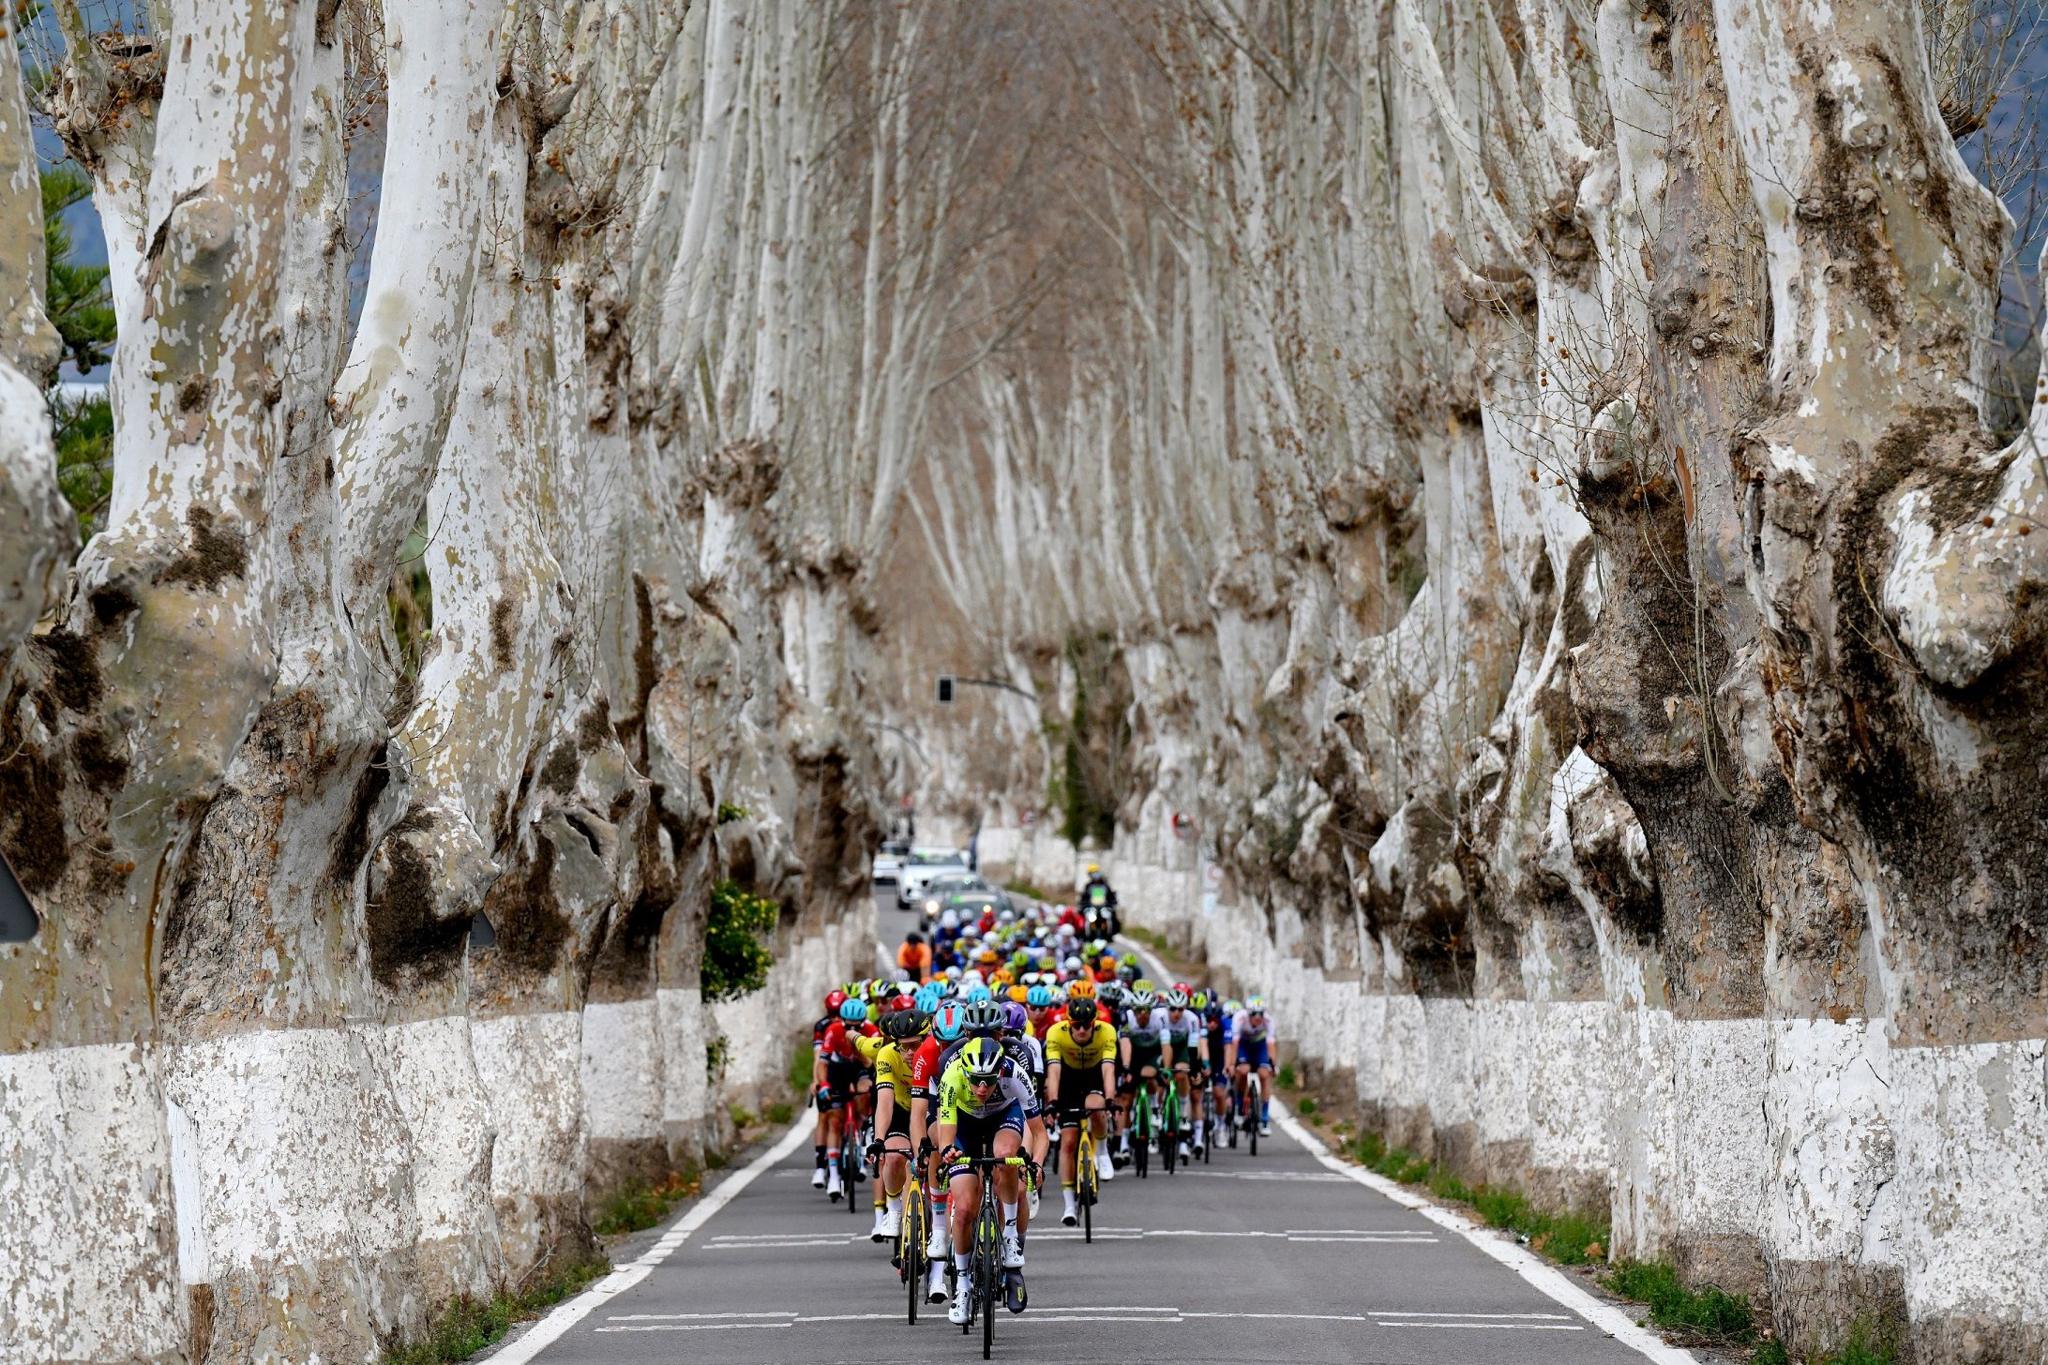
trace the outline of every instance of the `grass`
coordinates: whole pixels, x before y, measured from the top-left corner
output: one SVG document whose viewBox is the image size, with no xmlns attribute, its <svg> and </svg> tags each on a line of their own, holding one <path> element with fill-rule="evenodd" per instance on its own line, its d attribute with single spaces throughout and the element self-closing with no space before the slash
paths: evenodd
<svg viewBox="0 0 2048 1365">
<path fill-rule="evenodd" d="M 1852 1324 L 1841 1346 L 1830 1352 L 1808 1360 L 1805 1365 L 1896 1365 L 1896 1348 L 1889 1343 L 1884 1335 L 1866 1320 L 1860 1320 Z M 1751 1357 L 1752 1365 L 1794 1365 L 1794 1359 L 1782 1342 L 1771 1340 L 1759 1347 Z"/>
<path fill-rule="evenodd" d="M 794 1116 L 794 1105 L 788 1101 L 778 1101 L 765 1106 L 765 1116 L 769 1124 L 775 1126 L 784 1126 L 790 1123 Z"/>
<path fill-rule="evenodd" d="M 687 1167 L 670 1175 L 662 1182 L 633 1184 L 611 1195 L 605 1202 L 593 1223 L 593 1230 L 601 1236 L 613 1236 L 639 1231 L 656 1225 L 664 1220 L 677 1203 L 698 1193 L 702 1183 L 701 1172 Z"/>
<path fill-rule="evenodd" d="M 807 1090 L 813 1078 L 814 1056 L 809 1040 L 805 1040 L 797 1045 L 793 1051 L 787 1073 L 787 1078 L 791 1090 L 800 1094 Z"/>
<path fill-rule="evenodd" d="M 735 1104 L 729 1111 L 731 1119 L 736 1129 L 743 1130 L 752 1125 L 756 1120 L 756 1115 L 749 1109 L 742 1105 Z"/>
<path fill-rule="evenodd" d="M 513 1323 L 536 1317 L 612 1269 L 609 1261 L 600 1255 L 553 1268 L 534 1283 L 514 1292 L 501 1292 L 487 1301 L 461 1299 L 447 1305 L 429 1326 L 426 1336 L 411 1345 L 386 1352 L 382 1365 L 442 1365 L 467 1359 L 501 1340 Z"/>
<path fill-rule="evenodd" d="M 1376 1134 L 1367 1133 L 1344 1147 L 1345 1154 L 1369 1169 L 1399 1183 L 1422 1185 L 1438 1198 L 1468 1204 L 1483 1223 L 1518 1234 L 1535 1251 L 1560 1264 L 1577 1265 L 1604 1260 L 1609 1229 L 1604 1219 L 1579 1213 L 1554 1213 L 1537 1208 L 1521 1193 L 1504 1187 L 1469 1186 L 1453 1173 L 1404 1148 L 1388 1148 Z"/>
<path fill-rule="evenodd" d="M 1602 1282 L 1615 1294 L 1647 1304 L 1651 1321 L 1661 1328 L 1714 1343 L 1736 1346 L 1751 1344 L 1757 1336 L 1753 1313 L 1746 1297 L 1731 1294 L 1712 1286 L 1690 1289 L 1680 1282 L 1674 1268 L 1666 1262 L 1618 1262 Z"/>
</svg>

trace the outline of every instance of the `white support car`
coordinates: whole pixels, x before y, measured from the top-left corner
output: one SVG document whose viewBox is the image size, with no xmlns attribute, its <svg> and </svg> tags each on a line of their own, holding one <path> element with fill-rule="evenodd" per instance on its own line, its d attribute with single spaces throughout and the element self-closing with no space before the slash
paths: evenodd
<svg viewBox="0 0 2048 1365">
<path fill-rule="evenodd" d="M 913 848 L 903 858 L 897 882 L 897 903 L 900 908 L 910 908 L 931 879 L 944 873 L 965 872 L 970 870 L 964 852 L 956 849 L 936 848 Z"/>
<path fill-rule="evenodd" d="M 871 882 L 895 884 L 899 879 L 903 860 L 910 850 L 906 841 L 892 839 L 884 841 L 873 858 L 871 874 Z"/>
</svg>

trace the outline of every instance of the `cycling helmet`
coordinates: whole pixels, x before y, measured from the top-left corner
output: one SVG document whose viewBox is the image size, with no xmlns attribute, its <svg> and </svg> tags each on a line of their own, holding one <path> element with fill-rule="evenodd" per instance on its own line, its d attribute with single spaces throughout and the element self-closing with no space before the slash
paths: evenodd
<svg viewBox="0 0 2048 1365">
<path fill-rule="evenodd" d="M 914 999 L 915 1008 L 925 1014 L 934 1013 L 943 1001 L 943 992 L 937 986 L 929 985 L 918 990 Z"/>
<path fill-rule="evenodd" d="M 1262 1014 L 1266 1012 L 1266 1006 L 1262 996 L 1253 995 L 1246 999 L 1245 1008 L 1248 1013 L 1255 1014 Z"/>
<path fill-rule="evenodd" d="M 913 997 L 906 993 L 901 993 L 887 1000 L 884 1008 L 886 1014 L 893 1015 L 913 1009 L 915 1002 Z"/>
<path fill-rule="evenodd" d="M 1148 990 L 1133 990 L 1128 997 L 1128 1002 L 1131 1009 L 1138 1011 L 1149 1011 L 1157 1005 L 1158 999 L 1154 993 Z"/>
<path fill-rule="evenodd" d="M 847 996 L 843 990 L 835 989 L 827 992 L 824 998 L 824 1008 L 827 1015 L 837 1015 L 841 1006 L 845 1003 Z"/>
<path fill-rule="evenodd" d="M 1010 1064 L 1000 1044 L 993 1039 L 975 1038 L 960 1050 L 959 1061 L 970 1083 L 987 1083 L 1001 1079 L 1010 1069 Z"/>
<path fill-rule="evenodd" d="M 941 1007 L 934 1017 L 933 1032 L 943 1042 L 951 1043 L 965 1034 L 965 1022 L 966 1006 L 956 1002 L 949 1002 Z"/>
<path fill-rule="evenodd" d="M 1099 984 L 1096 996 L 1102 1003 L 1113 1007 L 1121 1003 L 1126 999 L 1128 992 L 1119 982 L 1113 980 Z"/>
<path fill-rule="evenodd" d="M 1028 1024 L 1028 1017 L 1024 1004 L 1013 999 L 1002 1006 L 1002 1026 L 1006 1031 L 1021 1032 L 1025 1030 Z"/>
<path fill-rule="evenodd" d="M 1069 1001 L 1067 1008 L 1067 1017 L 1073 1024 L 1084 1027 L 1095 1022 L 1097 1015 L 1097 1006 L 1095 1000 L 1085 997 Z"/>
<path fill-rule="evenodd" d="M 1149 978 L 1141 977 L 1132 983 L 1132 988 L 1137 991 L 1158 994 L 1159 990 Z"/>
<path fill-rule="evenodd" d="M 848 999 L 840 1006 L 839 1017 L 849 1023 L 865 1022 L 867 1018 L 867 1006 L 861 1001 L 857 999 Z"/>
<path fill-rule="evenodd" d="M 886 1015 L 882 1023 L 883 1036 L 893 1041 L 903 1041 L 920 1031 L 919 1017 L 915 1011 L 907 1010 Z"/>
<path fill-rule="evenodd" d="M 1210 999 L 1202 1011 L 1206 1023 L 1218 1023 L 1224 1016 L 1225 1012 L 1223 1004 L 1218 1000 Z"/>
<path fill-rule="evenodd" d="M 1140 970 L 1135 964 L 1124 964 L 1117 969 L 1116 976 L 1125 983 L 1133 985 L 1140 979 Z"/>
<path fill-rule="evenodd" d="M 969 1004 L 990 1001 L 993 997 L 993 993 L 989 986 L 977 984 L 964 993 L 963 999 Z"/>
<path fill-rule="evenodd" d="M 960 918 L 955 910 L 948 908 L 942 912 L 939 918 L 939 928 L 943 931 L 954 931 L 960 929 Z"/>
<path fill-rule="evenodd" d="M 956 983 L 963 975 L 961 967 L 956 964 L 947 967 L 943 973 L 949 984 Z"/>
<path fill-rule="evenodd" d="M 1083 962 L 1078 956 L 1068 955 L 1060 965 L 1062 970 L 1070 974 L 1076 974 L 1083 970 Z"/>
<path fill-rule="evenodd" d="M 958 981 L 963 992 L 982 985 L 985 979 L 982 973 L 977 970 L 970 968 L 961 974 Z"/>
<path fill-rule="evenodd" d="M 1027 1001 L 1031 991 L 1036 987 L 1028 988 L 1020 984 L 1008 988 L 1007 997 L 1011 1002 L 1021 1005 Z"/>
<path fill-rule="evenodd" d="M 1206 1012 L 1212 1001 L 1205 991 L 1196 990 L 1189 996 L 1189 1007 L 1198 1012 Z"/>
<path fill-rule="evenodd" d="M 966 1012 L 965 1019 L 967 1031 L 972 1034 L 992 1033 L 1003 1026 L 1003 1010 L 994 1000 L 982 1000 L 970 1003 Z"/>
<path fill-rule="evenodd" d="M 1007 988 L 1015 984 L 1015 975 L 1009 968 L 1005 967 L 1000 969 L 994 974 L 991 983 L 994 987 Z"/>
<path fill-rule="evenodd" d="M 1189 1003 L 1188 993 L 1179 986 L 1173 986 L 1163 993 L 1162 1002 L 1165 1006 L 1171 1009 L 1185 1009 Z"/>
<path fill-rule="evenodd" d="M 1100 870 L 1098 865 L 1094 863 L 1089 863 L 1086 868 L 1086 875 L 1093 876 L 1098 874 Z"/>
<path fill-rule="evenodd" d="M 1069 1000 L 1091 999 L 1095 997 L 1097 993 L 1096 983 L 1088 978 L 1083 977 L 1069 983 L 1067 990 Z"/>
<path fill-rule="evenodd" d="M 1030 988 L 1025 1002 L 1029 1008 L 1038 1009 L 1049 1008 L 1057 1002 L 1057 996 L 1052 989 L 1044 985 L 1037 985 Z"/>
<path fill-rule="evenodd" d="M 1234 1015 L 1243 1011 L 1244 1006 L 1241 1001 L 1235 998 L 1225 999 L 1224 1006 L 1225 1012 Z"/>
</svg>

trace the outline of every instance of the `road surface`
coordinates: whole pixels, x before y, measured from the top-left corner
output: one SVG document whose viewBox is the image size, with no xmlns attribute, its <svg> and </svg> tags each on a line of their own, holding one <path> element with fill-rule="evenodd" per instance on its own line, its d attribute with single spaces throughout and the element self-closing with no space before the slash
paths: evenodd
<svg viewBox="0 0 2048 1365">
<path fill-rule="evenodd" d="M 1028 1242 L 1030 1307 L 1023 1315 L 998 1315 L 995 1358 L 1329 1363 L 1347 1365 L 1590 1365 L 1646 1359 L 1450 1230 L 1337 1172 L 1277 1128 L 1255 1158 L 1243 1150 L 1217 1152 L 1209 1164 L 1140 1181 L 1126 1171 L 1104 1187 L 1092 1246 L 1057 1224 L 1058 1197 L 1048 1197 Z M 980 1331 L 965 1337 L 934 1305 L 909 1327 L 886 1247 L 870 1243 L 867 1199 L 852 1217 L 809 1185 L 812 1154 L 807 1136 L 778 1159 L 729 1175 L 707 1198 L 727 1200 L 690 1232 L 626 1248 L 619 1262 L 642 1261 L 638 1282 L 605 1296 L 548 1346 L 530 1355 L 517 1338 L 502 1350 L 506 1360 L 561 1365 L 793 1362 L 957 1362 L 979 1358 Z M 908 919 L 884 903 L 884 941 L 897 942 Z"/>
</svg>

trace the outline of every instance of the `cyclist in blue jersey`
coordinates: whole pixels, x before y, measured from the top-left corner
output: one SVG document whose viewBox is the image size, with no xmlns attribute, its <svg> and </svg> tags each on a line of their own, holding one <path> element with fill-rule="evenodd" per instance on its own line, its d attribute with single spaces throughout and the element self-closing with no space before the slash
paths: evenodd
<svg viewBox="0 0 2048 1365">
<path fill-rule="evenodd" d="M 1273 1082 L 1271 1046 L 1271 1023 L 1262 997 L 1254 995 L 1246 1000 L 1244 1010 L 1235 1017 L 1234 1038 L 1228 1045 L 1235 1090 L 1241 1102 L 1246 1092 L 1246 1083 L 1251 1070 L 1256 1069 L 1261 1077 L 1261 1113 L 1247 1116 L 1247 1122 L 1258 1122 L 1262 1137 L 1271 1135 L 1270 1104 Z"/>
</svg>

